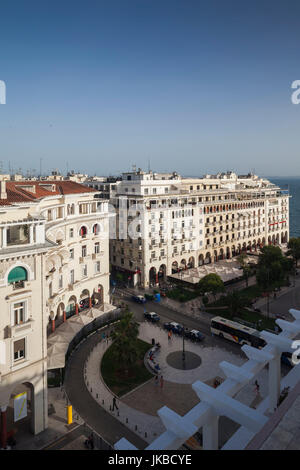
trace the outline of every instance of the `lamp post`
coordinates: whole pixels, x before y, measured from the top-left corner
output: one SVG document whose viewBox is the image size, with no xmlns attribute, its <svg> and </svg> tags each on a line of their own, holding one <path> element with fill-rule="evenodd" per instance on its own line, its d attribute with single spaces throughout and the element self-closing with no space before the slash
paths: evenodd
<svg viewBox="0 0 300 470">
<path fill-rule="evenodd" d="M 183 343 L 182 347 L 183 345 L 182 354 L 182 361 L 185 362 L 185 329 L 186 329 L 183 325 L 183 334 L 182 332 L 183 339 Z"/>
</svg>

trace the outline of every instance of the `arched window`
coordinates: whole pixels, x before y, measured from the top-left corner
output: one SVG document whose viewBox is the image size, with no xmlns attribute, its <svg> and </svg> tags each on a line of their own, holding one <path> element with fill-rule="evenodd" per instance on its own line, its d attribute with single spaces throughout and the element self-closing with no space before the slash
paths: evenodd
<svg viewBox="0 0 300 470">
<path fill-rule="evenodd" d="M 80 229 L 79 233 L 81 237 L 85 237 L 87 233 L 87 230 L 85 226 L 82 226 Z"/>
<path fill-rule="evenodd" d="M 98 235 L 100 231 L 100 229 L 99 224 L 95 224 L 93 227 L 93 233 L 94 235 Z"/>
<path fill-rule="evenodd" d="M 9 284 L 13 284 L 16 286 L 23 287 L 24 283 L 24 281 L 27 281 L 27 270 L 19 265 L 11 270 L 8 276 L 8 282 Z"/>
</svg>

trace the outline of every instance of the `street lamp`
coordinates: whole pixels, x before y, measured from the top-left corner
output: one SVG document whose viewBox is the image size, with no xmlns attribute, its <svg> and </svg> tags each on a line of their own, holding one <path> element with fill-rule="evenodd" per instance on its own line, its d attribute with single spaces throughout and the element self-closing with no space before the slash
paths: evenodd
<svg viewBox="0 0 300 470">
<path fill-rule="evenodd" d="M 183 343 L 182 347 L 183 345 L 182 354 L 182 361 L 185 362 L 185 331 L 186 329 L 183 325 L 183 334 L 182 332 L 183 338 Z"/>
</svg>

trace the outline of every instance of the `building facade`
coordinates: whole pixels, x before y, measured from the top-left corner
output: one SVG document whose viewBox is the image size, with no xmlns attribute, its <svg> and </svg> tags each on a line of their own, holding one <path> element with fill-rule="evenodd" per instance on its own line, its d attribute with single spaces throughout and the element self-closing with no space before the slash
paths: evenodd
<svg viewBox="0 0 300 470">
<path fill-rule="evenodd" d="M 167 276 L 178 271 L 231 258 L 243 252 L 252 252 L 267 244 L 286 244 L 289 236 L 289 194 L 267 180 L 251 174 L 239 176 L 232 172 L 213 176 L 207 175 L 202 178 L 183 178 L 175 172 L 171 174 L 160 174 L 138 170 L 122 174 L 122 180 L 116 183 L 116 193 L 109 199 L 117 214 L 115 227 L 111 227 L 110 258 L 113 269 L 123 272 L 131 285 L 140 285 L 145 288 L 158 283 Z"/>
<path fill-rule="evenodd" d="M 25 390 L 29 404 L 31 431 L 36 434 L 47 428 L 48 405 L 47 400 L 47 336 L 81 309 L 80 307 L 109 303 L 109 276 L 108 201 L 96 199 L 94 190 L 70 181 L 31 181 L 11 182 L 1 181 L 0 202 L 0 295 L 2 310 L 0 321 L 0 378 L 1 440 L 4 445 L 7 420 L 14 419 L 7 414 L 7 410 L 13 411 L 15 399 Z"/>
</svg>

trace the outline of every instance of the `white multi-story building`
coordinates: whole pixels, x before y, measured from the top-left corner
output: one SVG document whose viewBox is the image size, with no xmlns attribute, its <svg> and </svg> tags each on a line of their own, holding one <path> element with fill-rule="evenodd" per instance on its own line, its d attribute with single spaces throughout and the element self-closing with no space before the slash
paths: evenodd
<svg viewBox="0 0 300 470">
<path fill-rule="evenodd" d="M 254 251 L 266 244 L 283 244 L 288 241 L 289 227 L 289 194 L 267 180 L 253 175 L 238 176 L 231 172 L 214 176 L 208 175 L 202 178 L 183 178 L 176 173 L 168 174 L 160 174 L 138 170 L 122 174 L 122 180 L 116 182 L 115 194 L 109 199 L 117 211 L 116 228 L 111 229 L 110 257 L 113 268 L 124 272 L 130 282 L 134 285 L 138 284 L 144 287 L 158 283 L 160 279 L 184 269 L 195 267 L 238 255 L 243 251 Z"/>
<path fill-rule="evenodd" d="M 11 419 L 15 396 L 26 386 L 30 403 L 32 432 L 37 433 L 47 428 L 47 336 L 79 310 L 81 300 L 88 306 L 109 304 L 109 290 L 108 201 L 95 199 L 96 191 L 71 181 L 57 181 L 41 181 L 1 182 L 0 207 L 0 295 L 1 306 L 0 327 L 0 396 L 2 436 L 2 445 L 5 440 L 6 421 Z"/>
</svg>

